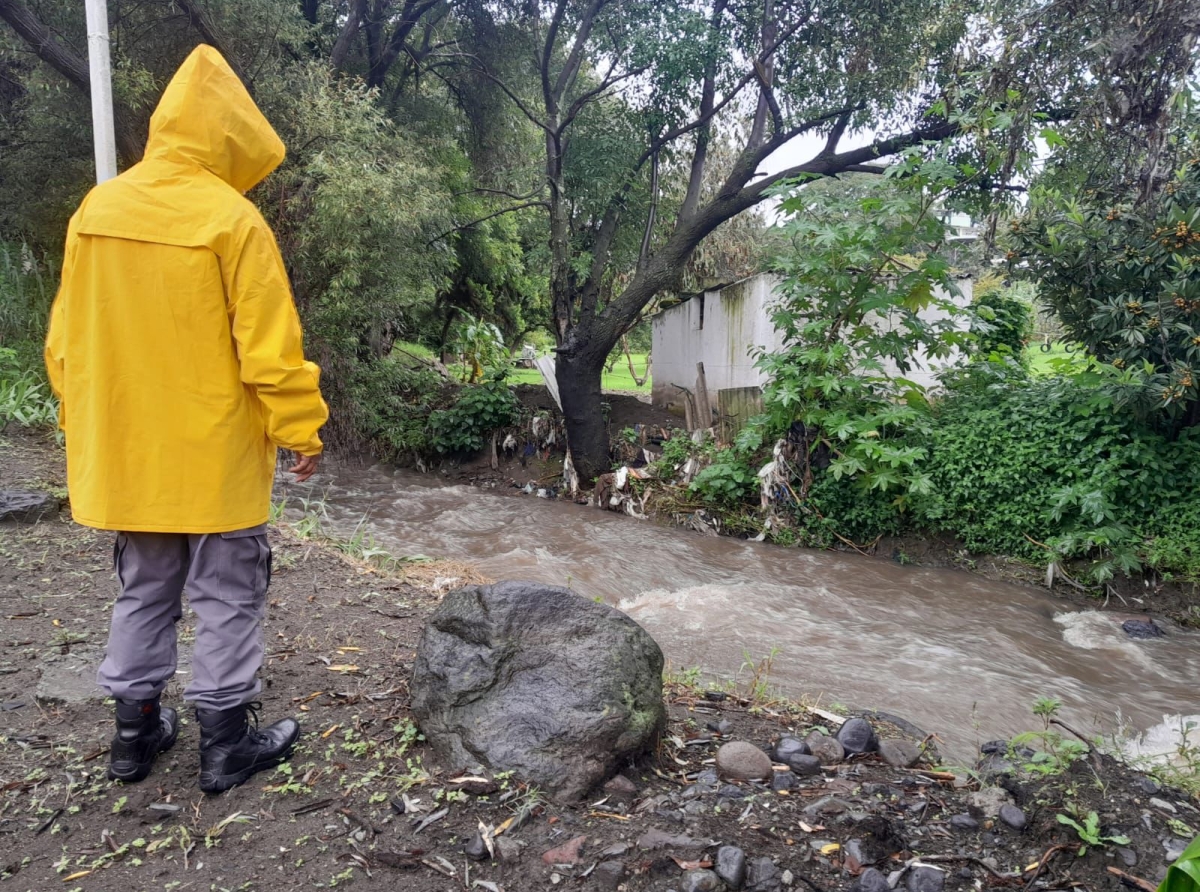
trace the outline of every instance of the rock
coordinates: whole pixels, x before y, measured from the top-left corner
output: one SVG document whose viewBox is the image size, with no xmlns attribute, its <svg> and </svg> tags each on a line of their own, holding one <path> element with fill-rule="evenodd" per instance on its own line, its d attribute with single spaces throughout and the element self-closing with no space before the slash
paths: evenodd
<svg viewBox="0 0 1200 892">
<path fill-rule="evenodd" d="M 779 892 L 782 888 L 781 871 L 769 857 L 759 857 L 748 862 L 747 889 L 751 892 Z"/>
<path fill-rule="evenodd" d="M 837 733 L 836 738 L 847 754 L 858 754 L 877 751 L 879 747 L 879 742 L 872 726 L 867 720 L 860 718 L 853 718 L 846 721 Z"/>
<path fill-rule="evenodd" d="M 1016 773 L 1016 767 L 1013 762 L 998 754 L 991 754 L 982 758 L 976 765 L 976 772 L 984 781 L 993 782 L 1001 777 L 1012 775 Z"/>
<path fill-rule="evenodd" d="M 905 881 L 908 892 L 941 892 L 945 884 L 945 871 L 926 865 L 920 865 L 909 870 Z"/>
<path fill-rule="evenodd" d="M 483 840 L 481 834 L 477 832 L 472 837 L 466 844 L 463 850 L 465 855 L 469 858 L 476 861 L 483 861 L 488 860 L 491 856 L 488 849 Z"/>
<path fill-rule="evenodd" d="M 563 844 L 544 853 L 542 857 L 543 862 L 549 865 L 557 865 L 572 866 L 578 862 L 581 856 L 582 848 L 588 837 L 582 835 L 574 838 Z"/>
<path fill-rule="evenodd" d="M 921 754 L 920 747 L 908 741 L 897 739 L 887 739 L 880 742 L 879 747 L 880 754 L 887 763 L 895 768 L 910 768 L 919 761 Z"/>
<path fill-rule="evenodd" d="M 1131 619 L 1122 623 L 1122 628 L 1129 637 L 1136 639 L 1150 639 L 1164 637 L 1165 633 L 1152 619 Z"/>
<path fill-rule="evenodd" d="M 1131 868 L 1136 866 L 1138 862 L 1138 857 L 1135 851 L 1127 847 L 1120 847 L 1115 850 L 1125 867 Z"/>
<path fill-rule="evenodd" d="M 1148 796 L 1152 796 L 1160 792 L 1161 788 L 1159 784 L 1149 777 L 1139 777 L 1131 784 L 1135 789 Z"/>
<path fill-rule="evenodd" d="M 723 719 L 717 722 L 710 722 L 706 723 L 706 729 L 722 736 L 728 736 L 733 729 L 732 723 L 727 720 Z"/>
<path fill-rule="evenodd" d="M 596 885 L 607 892 L 614 892 L 625 878 L 626 868 L 620 861 L 602 861 L 592 872 L 592 876 Z"/>
<path fill-rule="evenodd" d="M 715 786 L 720 783 L 720 776 L 715 768 L 709 767 L 697 774 L 696 783 L 706 785 Z"/>
<path fill-rule="evenodd" d="M 1023 830 L 1027 823 L 1027 819 L 1023 811 L 1015 805 L 1009 804 L 1005 804 L 999 807 L 998 817 L 1000 821 L 1014 830 L 1019 831 Z"/>
<path fill-rule="evenodd" d="M 964 832 L 973 832 L 979 828 L 979 822 L 967 814 L 958 814 L 952 816 L 949 820 L 949 824 L 953 829 Z"/>
<path fill-rule="evenodd" d="M 716 753 L 716 763 L 719 774 L 723 779 L 740 780 L 761 780 L 769 778 L 772 772 L 770 757 L 758 747 L 743 741 L 732 741 L 721 746 Z"/>
<path fill-rule="evenodd" d="M 714 872 L 729 888 L 736 891 L 742 889 L 747 877 L 747 859 L 743 850 L 735 846 L 726 845 L 719 848 L 716 853 Z"/>
<path fill-rule="evenodd" d="M 600 858 L 615 858 L 625 854 L 634 847 L 628 842 L 619 842 L 609 845 L 598 853 Z"/>
<path fill-rule="evenodd" d="M 1149 798 L 1149 804 L 1161 810 L 1172 814 L 1176 813 L 1176 809 L 1174 805 L 1168 801 L 1158 798 Z"/>
<path fill-rule="evenodd" d="M 96 645 L 73 645 L 69 654 L 53 661 L 50 657 L 43 658 L 41 674 L 34 691 L 37 701 L 73 704 L 102 700 L 106 695 L 99 689 L 96 679 L 96 671 L 104 656 L 103 648 Z M 181 654 L 179 669 L 186 673 L 188 666 L 187 655 Z"/>
<path fill-rule="evenodd" d="M 743 787 L 732 784 L 725 784 L 718 790 L 717 795 L 719 799 L 730 799 L 734 800 L 747 798 L 751 795 L 751 791 Z"/>
<path fill-rule="evenodd" d="M 861 838 L 846 842 L 846 851 L 854 857 L 861 866 L 878 864 L 905 850 L 908 845 L 891 821 L 881 816 L 868 816 L 858 823 L 858 831 L 864 834 Z"/>
<path fill-rule="evenodd" d="M 812 755 L 808 745 L 803 741 L 791 736 L 784 736 L 772 746 L 771 757 L 773 761 L 783 764 L 788 764 L 791 757 L 798 755 Z"/>
<path fill-rule="evenodd" d="M 1000 739 L 986 742 L 980 746 L 980 751 L 981 755 L 994 755 L 998 754 L 1002 755 L 1007 753 L 1009 745 L 1007 740 Z"/>
<path fill-rule="evenodd" d="M 1185 840 L 1175 837 L 1171 837 L 1162 841 L 1165 852 L 1164 861 L 1169 864 L 1172 864 L 1180 858 L 1190 843 L 1189 840 Z"/>
<path fill-rule="evenodd" d="M 682 892 L 718 892 L 722 887 L 722 882 L 713 871 L 705 869 L 694 869 L 684 874 L 682 880 Z"/>
<path fill-rule="evenodd" d="M 508 836 L 502 836 L 495 839 L 496 856 L 499 861 L 506 863 L 515 863 L 520 861 L 525 844 Z"/>
<path fill-rule="evenodd" d="M 620 802 L 631 802 L 637 797 L 638 790 L 635 784 L 623 775 L 618 774 L 604 784 L 603 791 L 610 797 Z"/>
<path fill-rule="evenodd" d="M 869 867 L 860 874 L 858 878 L 851 886 L 852 892 L 892 892 L 887 878 L 877 868 Z"/>
<path fill-rule="evenodd" d="M 771 789 L 777 792 L 791 790 L 797 786 L 797 776 L 790 770 L 788 771 L 778 771 L 774 772 L 771 782 Z"/>
<path fill-rule="evenodd" d="M 824 765 L 836 764 L 845 760 L 846 750 L 838 740 L 824 735 L 817 735 L 819 739 L 809 743 L 811 753 Z"/>
<path fill-rule="evenodd" d="M 788 763 L 792 771 L 799 776 L 816 776 L 821 774 L 821 762 L 816 756 L 810 755 L 794 755 Z"/>
<path fill-rule="evenodd" d="M 413 715 L 429 743 L 448 768 L 513 772 L 563 802 L 579 799 L 632 758 L 653 746 L 667 720 L 662 694 L 663 653 L 650 636 L 626 614 L 565 589 L 526 582 L 509 582 L 465 588 L 448 594 L 423 628 L 411 682 Z"/>
<path fill-rule="evenodd" d="M 49 493 L 34 491 L 0 490 L 0 523 L 5 521 L 31 524 L 56 517 L 59 512 L 59 501 Z"/>
<path fill-rule="evenodd" d="M 826 796 L 810 804 L 803 809 L 803 813 L 807 816 L 822 816 L 842 814 L 852 809 L 851 804 L 843 799 L 831 796 Z"/>
<path fill-rule="evenodd" d="M 1010 803 L 1011 799 L 1008 793 L 999 787 L 989 786 L 969 794 L 967 800 L 970 806 L 977 808 L 984 817 L 996 817 L 999 813 L 1001 806 Z"/>
<path fill-rule="evenodd" d="M 663 848 L 670 848 L 691 849 L 704 848 L 705 843 L 684 835 L 671 834 L 656 828 L 651 828 L 642 835 L 637 841 L 637 848 L 644 850 L 653 850 Z"/>
</svg>

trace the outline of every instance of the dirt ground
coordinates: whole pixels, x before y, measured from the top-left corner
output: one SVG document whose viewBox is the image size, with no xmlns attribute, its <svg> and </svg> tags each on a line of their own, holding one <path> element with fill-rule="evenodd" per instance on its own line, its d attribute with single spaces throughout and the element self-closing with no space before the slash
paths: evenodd
<svg viewBox="0 0 1200 892">
<path fill-rule="evenodd" d="M 701 692 L 681 682 L 667 687 L 671 726 L 656 754 L 622 771 L 632 787 L 623 795 L 597 794 L 575 808 L 552 804 L 514 778 L 467 786 L 436 764 L 409 718 L 407 681 L 422 623 L 448 582 L 428 568 L 371 569 L 317 543 L 275 533 L 276 569 L 270 600 L 263 714 L 268 721 L 289 713 L 301 718 L 305 734 L 291 764 L 214 798 L 197 791 L 197 730 L 187 711 L 177 745 L 141 784 L 125 786 L 104 779 L 112 712 L 90 686 L 117 586 L 111 569 L 111 535 L 74 526 L 65 507 L 60 519 L 0 529 L 0 890 L 264 890 L 349 887 L 435 892 L 564 889 L 686 890 L 713 887 L 694 884 L 721 844 L 739 847 L 754 864 L 748 889 L 823 892 L 855 886 L 866 853 L 885 875 L 909 868 L 897 882 L 912 892 L 993 888 L 1102 890 L 1123 887 L 1113 868 L 1155 883 L 1165 870 L 1167 846 L 1200 824 L 1196 803 L 1180 792 L 1159 789 L 1103 757 L 1080 758 L 1060 772 L 1015 768 L 992 779 L 965 769 L 894 768 L 874 754 L 827 766 L 817 776 L 786 775 L 792 789 L 706 782 L 719 744 L 742 739 L 766 748 L 780 734 L 836 724 L 795 704 L 742 699 L 743 691 Z M 65 498 L 61 453 L 48 438 L 10 430 L 0 435 L 0 488 L 44 489 Z M 1094 812 L 1104 836 L 1128 836 L 1128 843 L 1103 842 L 1079 856 L 1080 839 L 1057 818 Z M 471 861 L 462 850 L 481 827 L 503 828 L 494 857 Z M 1015 830 L 993 816 L 1001 799 L 1018 806 L 1027 825 Z M 578 855 L 545 853 L 586 836 Z M 899 728 L 877 720 L 881 736 L 900 736 Z M 174 682 L 166 701 L 182 707 Z M 1062 753 L 1061 739 L 1049 738 L 1051 752 Z"/>
</svg>

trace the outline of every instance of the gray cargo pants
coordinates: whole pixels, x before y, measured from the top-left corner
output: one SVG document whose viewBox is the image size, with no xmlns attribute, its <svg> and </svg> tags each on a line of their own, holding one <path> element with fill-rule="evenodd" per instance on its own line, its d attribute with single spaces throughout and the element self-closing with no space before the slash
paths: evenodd
<svg viewBox="0 0 1200 892">
<path fill-rule="evenodd" d="M 191 680 L 183 695 L 204 709 L 228 709 L 252 700 L 262 688 L 258 676 L 264 653 L 262 625 L 271 569 L 271 552 L 263 525 L 221 534 L 118 533 L 113 557 L 121 591 L 113 612 L 107 652 L 98 672 L 98 685 L 115 698 L 139 700 L 157 698 L 175 673 L 177 659 L 176 624 L 182 616 L 181 595 L 185 589 L 197 618 Z"/>
</svg>

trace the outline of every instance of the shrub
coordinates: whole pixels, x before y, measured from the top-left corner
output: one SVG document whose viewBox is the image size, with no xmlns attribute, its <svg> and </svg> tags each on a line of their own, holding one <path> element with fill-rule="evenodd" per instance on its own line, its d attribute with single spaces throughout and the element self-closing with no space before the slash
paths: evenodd
<svg viewBox="0 0 1200 892">
<path fill-rule="evenodd" d="M 976 353 L 985 358 L 994 353 L 1007 353 L 1019 358 L 1023 356 L 1026 345 L 1033 333 L 1034 314 L 1030 304 L 1013 294 L 997 277 L 989 275 L 981 278 L 975 286 L 973 307 L 977 318 L 971 326 L 977 340 Z"/>
<path fill-rule="evenodd" d="M 454 405 L 448 409 L 435 410 L 429 417 L 429 439 L 433 449 L 442 454 L 468 454 L 483 451 L 493 432 L 516 422 L 518 411 L 518 403 L 510 388 L 505 384 L 502 377 L 495 377 L 483 383 L 463 387 Z"/>
<path fill-rule="evenodd" d="M 443 389 L 443 380 L 437 373 L 416 363 L 409 364 L 390 358 L 361 367 L 353 385 L 356 425 L 381 459 L 389 461 L 405 460 L 431 451 L 427 431 L 430 416 L 440 400 Z"/>
</svg>

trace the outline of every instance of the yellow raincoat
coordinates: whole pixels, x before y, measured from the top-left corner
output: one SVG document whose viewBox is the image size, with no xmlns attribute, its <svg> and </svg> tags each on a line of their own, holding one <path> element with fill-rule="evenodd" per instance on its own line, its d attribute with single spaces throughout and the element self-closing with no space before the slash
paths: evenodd
<svg viewBox="0 0 1200 892">
<path fill-rule="evenodd" d="M 329 414 L 318 389 L 319 368 L 304 360 L 299 322 L 278 248 L 265 221 L 243 194 L 282 162 L 286 149 L 225 60 L 212 47 L 200 46 L 187 58 L 167 87 L 153 115 L 144 159 L 125 173 L 91 190 L 69 223 L 61 287 L 52 311 L 45 355 L 51 383 L 61 402 L 60 424 L 66 435 L 68 482 L 74 519 L 88 526 L 115 530 L 202 533 L 231 531 L 262 524 L 268 517 L 277 446 L 312 456 L 323 449 L 317 433 Z"/>
</svg>

